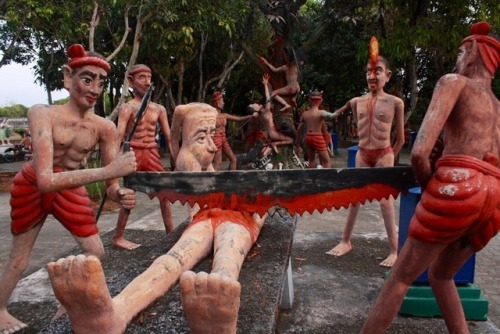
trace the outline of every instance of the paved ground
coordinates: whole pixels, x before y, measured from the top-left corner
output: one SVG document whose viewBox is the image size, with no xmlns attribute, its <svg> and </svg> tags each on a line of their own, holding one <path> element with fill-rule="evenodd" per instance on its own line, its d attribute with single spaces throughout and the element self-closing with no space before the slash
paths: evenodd
<svg viewBox="0 0 500 334">
<path fill-rule="evenodd" d="M 333 324 L 335 319 L 342 319 L 350 314 L 356 325 L 345 331 L 334 331 L 345 333 L 356 332 L 360 325 L 383 280 L 385 270 L 375 265 L 386 255 L 387 248 L 384 230 L 377 203 L 365 205 L 361 211 L 355 230 L 353 251 L 339 260 L 323 254 L 340 240 L 346 216 L 346 210 L 305 215 L 299 218 L 292 253 L 292 260 L 295 290 L 294 309 L 282 313 L 278 326 L 278 331 L 289 333 L 331 333 L 331 330 L 319 329 Z M 42 229 L 35 246 L 29 268 L 12 297 L 11 303 L 18 301 L 54 301 L 44 266 L 47 262 L 55 260 L 65 254 L 75 246 L 74 239 L 54 220 L 49 218 Z M 477 254 L 474 279 L 489 302 L 488 322 L 471 322 L 469 327 L 472 333 L 500 333 L 500 286 L 498 282 L 498 255 L 500 251 L 500 238 L 496 237 L 482 252 Z M 140 205 L 132 211 L 127 229 L 132 230 L 163 230 L 157 200 L 150 200 L 144 195 L 138 194 Z M 9 193 L 0 193 L 0 270 L 9 255 L 11 239 L 9 228 Z M 427 333 L 446 333 L 441 320 L 398 316 L 394 328 L 413 326 Z M 378 272 L 378 278 L 368 280 L 364 286 L 357 283 L 349 277 L 345 278 L 347 266 L 351 266 L 357 262 L 371 261 Z M 102 235 L 114 229 L 116 221 L 116 212 L 106 212 L 100 218 L 99 225 Z M 178 224 L 187 217 L 187 209 L 176 202 L 174 206 L 174 219 Z M 334 167 L 345 167 L 347 163 L 347 151 L 340 149 L 340 155 L 334 159 Z M 21 167 L 20 163 L 0 164 L 0 172 L 16 171 Z M 370 289 L 370 295 L 362 307 L 358 307 L 360 290 Z M 408 163 L 408 151 L 400 157 L 400 163 Z M 321 262 L 333 264 L 329 269 L 321 268 Z M 394 329 L 394 333 L 418 333 L 418 330 L 414 332 Z M 399 197 L 396 201 L 396 213 L 399 220 Z M 314 252 L 314 259 L 315 263 L 307 263 Z M 330 291 L 331 296 L 327 296 L 326 291 Z M 312 246 L 316 252 L 310 251 Z M 367 255 L 362 251 L 368 251 Z"/>
</svg>

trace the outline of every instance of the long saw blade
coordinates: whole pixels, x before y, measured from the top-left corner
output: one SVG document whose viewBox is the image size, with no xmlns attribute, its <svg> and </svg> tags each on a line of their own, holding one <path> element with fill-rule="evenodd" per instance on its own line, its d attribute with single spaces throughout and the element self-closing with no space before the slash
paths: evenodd
<svg viewBox="0 0 500 334">
<path fill-rule="evenodd" d="M 149 194 L 156 193 L 172 202 L 178 201 L 192 205 L 197 204 L 201 207 L 245 210 L 262 214 L 272 207 L 277 206 L 287 209 L 290 214 L 312 213 L 316 210 L 320 212 L 333 209 L 346 208 L 351 204 L 363 204 L 367 201 L 380 200 L 391 196 L 396 197 L 401 192 L 405 192 L 416 184 L 412 169 L 408 166 L 396 166 L 398 167 L 366 168 L 283 170 L 268 170 L 264 171 L 246 170 L 210 172 L 138 172 L 126 177 L 128 187 Z"/>
</svg>

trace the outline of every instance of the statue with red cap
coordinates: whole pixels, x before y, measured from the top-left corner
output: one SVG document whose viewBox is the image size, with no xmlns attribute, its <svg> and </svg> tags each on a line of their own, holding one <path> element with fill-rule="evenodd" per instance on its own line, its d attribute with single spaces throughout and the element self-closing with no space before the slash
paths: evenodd
<svg viewBox="0 0 500 334">
<path fill-rule="evenodd" d="M 98 53 L 86 51 L 82 45 L 74 44 L 66 51 L 69 58 L 68 64 L 63 67 L 64 86 L 69 92 L 69 101 L 63 105 L 34 105 L 28 111 L 29 132 L 32 136 L 33 159 L 25 163 L 21 170 L 14 177 L 11 189 L 11 231 L 13 235 L 13 246 L 8 260 L 0 277 L 0 332 L 14 333 L 28 326 L 8 313 L 7 304 L 10 296 L 25 270 L 36 239 L 48 215 L 52 214 L 73 236 L 84 254 L 100 257 L 104 256 L 104 248 L 100 238 L 93 209 L 84 185 L 92 182 L 105 181 L 107 194 L 109 198 L 121 204 L 123 208 L 132 209 L 135 204 L 135 195 L 133 190 L 121 187 L 117 179 L 136 171 L 136 160 L 133 152 L 119 152 L 119 137 L 114 123 L 93 113 L 93 107 L 104 89 L 110 66 L 104 57 Z M 81 168 L 83 162 L 96 145 L 99 145 L 103 167 L 88 169 Z"/>
<path fill-rule="evenodd" d="M 412 150 L 411 161 L 416 177 L 422 188 L 423 193 L 410 223 L 408 237 L 362 329 L 362 333 L 385 333 L 398 311 L 411 283 L 429 266 L 429 281 L 439 306 L 449 333 L 469 333 L 462 306 L 453 277 L 473 253 L 480 251 L 500 230 L 500 114 L 500 103 L 491 89 L 492 78 L 500 62 L 500 41 L 489 33 L 491 28 L 487 22 L 479 22 L 472 26 L 470 35 L 463 40 L 459 50 L 454 73 L 444 75 L 437 83 L 431 101 Z M 444 147 L 441 156 L 436 159 L 432 151 L 442 134 Z"/>
<path fill-rule="evenodd" d="M 322 130 L 325 120 L 334 120 L 334 114 L 320 108 L 323 100 L 323 92 L 315 90 L 309 94 L 310 108 L 302 113 L 297 133 L 299 134 L 298 138 L 296 141 L 296 150 L 298 150 L 303 134 L 305 134 L 305 144 L 308 160 L 308 168 L 317 168 L 316 156 L 318 156 L 320 161 L 320 166 L 324 168 L 332 168 L 332 163 L 327 150 L 327 144 Z"/>
<path fill-rule="evenodd" d="M 152 71 L 147 65 L 141 64 L 136 64 L 128 71 L 127 76 L 128 81 L 134 92 L 133 99 L 122 105 L 119 110 L 117 126 L 119 137 L 121 141 L 130 140 L 130 147 L 132 147 L 137 161 L 137 171 L 150 171 L 163 172 L 165 169 L 161 160 L 156 139 L 158 123 L 164 136 L 169 152 L 172 152 L 170 128 L 165 107 L 150 100 L 139 122 L 137 122 L 136 117 L 137 111 L 140 107 L 146 93 L 152 84 Z M 117 247 L 129 250 L 137 248 L 141 245 L 130 241 L 124 237 L 126 225 L 128 220 L 129 214 L 124 208 L 121 208 L 118 215 L 117 224 L 114 235 L 111 239 L 111 243 Z M 161 194 L 150 195 L 150 199 L 157 197 L 159 202 L 165 229 L 167 233 L 171 232 L 174 228 L 171 210 L 171 205 L 169 201 L 163 198 Z"/>
</svg>

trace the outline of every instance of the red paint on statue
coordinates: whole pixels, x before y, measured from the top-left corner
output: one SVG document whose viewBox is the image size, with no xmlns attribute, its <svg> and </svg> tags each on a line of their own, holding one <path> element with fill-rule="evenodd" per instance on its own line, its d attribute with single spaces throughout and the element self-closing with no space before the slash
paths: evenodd
<svg viewBox="0 0 500 334">
<path fill-rule="evenodd" d="M 325 210 L 331 211 L 333 209 L 346 208 L 352 203 L 364 203 L 366 198 L 374 198 L 378 200 L 385 198 L 389 195 L 396 197 L 400 191 L 390 186 L 383 184 L 371 184 L 360 188 L 356 188 L 337 190 L 315 194 L 306 194 L 295 197 L 285 197 L 271 196 L 263 194 L 251 195 L 234 195 L 228 196 L 224 193 L 214 193 L 199 195 L 185 195 L 175 192 L 167 190 L 162 190 L 161 194 L 168 197 L 172 201 L 180 201 L 181 203 L 198 204 L 203 207 L 245 211 L 262 215 L 273 206 L 278 206 L 287 209 L 291 215 L 297 214 L 301 215 L 306 212 L 311 213 L 317 210 L 321 212 Z"/>
<path fill-rule="evenodd" d="M 375 75 L 376 68 L 377 64 L 379 61 L 379 46 L 377 38 L 373 36 L 370 41 L 369 46 L 369 51 L 371 70 L 374 75 Z"/>
</svg>

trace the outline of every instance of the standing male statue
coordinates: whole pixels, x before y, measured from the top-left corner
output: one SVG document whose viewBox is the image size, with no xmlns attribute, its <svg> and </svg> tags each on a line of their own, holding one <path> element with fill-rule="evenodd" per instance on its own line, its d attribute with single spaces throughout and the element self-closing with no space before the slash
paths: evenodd
<svg viewBox="0 0 500 334">
<path fill-rule="evenodd" d="M 384 87 L 391 77 L 392 73 L 387 60 L 378 54 L 378 42 L 373 37 L 370 44 L 371 55 L 366 70 L 366 76 L 369 92 L 362 96 L 353 98 L 335 112 L 334 116 L 336 117 L 348 109 L 352 109 L 354 116 L 357 121 L 359 141 L 355 163 L 356 167 L 393 167 L 395 159 L 404 144 L 404 102 L 399 98 L 384 91 Z M 394 199 L 392 197 L 380 201 L 380 207 L 390 247 L 390 253 L 379 265 L 386 267 L 391 267 L 397 258 L 397 249 L 398 245 L 394 204 Z M 359 210 L 361 205 L 355 205 L 350 207 L 341 242 L 326 253 L 335 256 L 341 256 L 352 250 L 351 237 Z M 395 122 L 396 134 L 396 140 L 393 146 L 391 142 L 391 129 Z"/>
<path fill-rule="evenodd" d="M 450 333 L 469 333 L 460 299 L 453 278 L 456 273 L 474 252 L 480 251 L 500 230 L 500 103 L 492 91 L 491 82 L 500 61 L 500 41 L 489 34 L 490 26 L 486 21 L 472 25 L 471 34 L 462 41 L 456 64 L 456 73 L 444 75 L 437 83 L 431 101 L 412 150 L 411 162 L 417 179 L 423 189 L 421 199 L 410 223 L 408 238 L 365 323 L 361 333 L 385 333 L 396 315 L 411 283 L 428 267 L 430 284 Z M 442 132 L 444 144 L 442 155 L 434 166 L 431 161 L 433 148 Z"/>
<path fill-rule="evenodd" d="M 154 171 L 163 172 L 164 168 L 159 154 L 158 145 L 155 139 L 156 135 L 157 124 L 159 124 L 165 138 L 169 152 L 172 152 L 170 135 L 170 129 L 165 108 L 159 104 L 152 102 L 149 103 L 142 117 L 134 129 L 134 124 L 136 121 L 136 115 L 144 96 L 151 85 L 151 70 L 148 66 L 141 64 L 137 64 L 132 67 L 128 73 L 127 77 L 134 92 L 134 99 L 120 106 L 117 129 L 121 140 L 127 140 L 133 130 L 130 146 L 134 151 L 137 162 L 137 171 Z M 124 238 L 124 233 L 129 215 L 127 210 L 121 208 L 119 212 L 115 233 L 111 240 L 115 246 L 130 250 L 139 247 L 140 245 L 129 241 Z M 173 224 L 171 210 L 171 205 L 169 201 L 159 196 L 158 198 L 166 233 L 173 231 Z"/>
<path fill-rule="evenodd" d="M 28 326 L 10 315 L 6 308 L 10 296 L 25 270 L 36 239 L 48 215 L 52 214 L 73 236 L 86 255 L 103 256 L 104 250 L 91 203 L 84 185 L 89 183 L 106 180 L 106 191 L 110 199 L 120 203 L 123 208 L 130 209 L 135 206 L 135 195 L 133 190 L 120 187 L 117 178 L 130 174 L 136 170 L 136 164 L 133 152 L 125 152 L 119 155 L 119 140 L 115 125 L 110 121 L 93 113 L 92 109 L 104 88 L 110 66 L 102 55 L 92 52 L 86 52 L 82 45 L 76 44 L 68 48 L 69 63 L 63 67 L 64 87 L 70 92 L 69 101 L 63 105 L 34 105 L 28 111 L 29 130 L 32 136 L 33 160 L 25 163 L 21 171 L 15 175 L 11 192 L 11 230 L 14 236 L 11 253 L 0 278 L 0 332 L 13 333 Z M 80 168 L 88 154 L 98 144 L 104 165 L 100 168 L 86 169 Z"/>
</svg>

